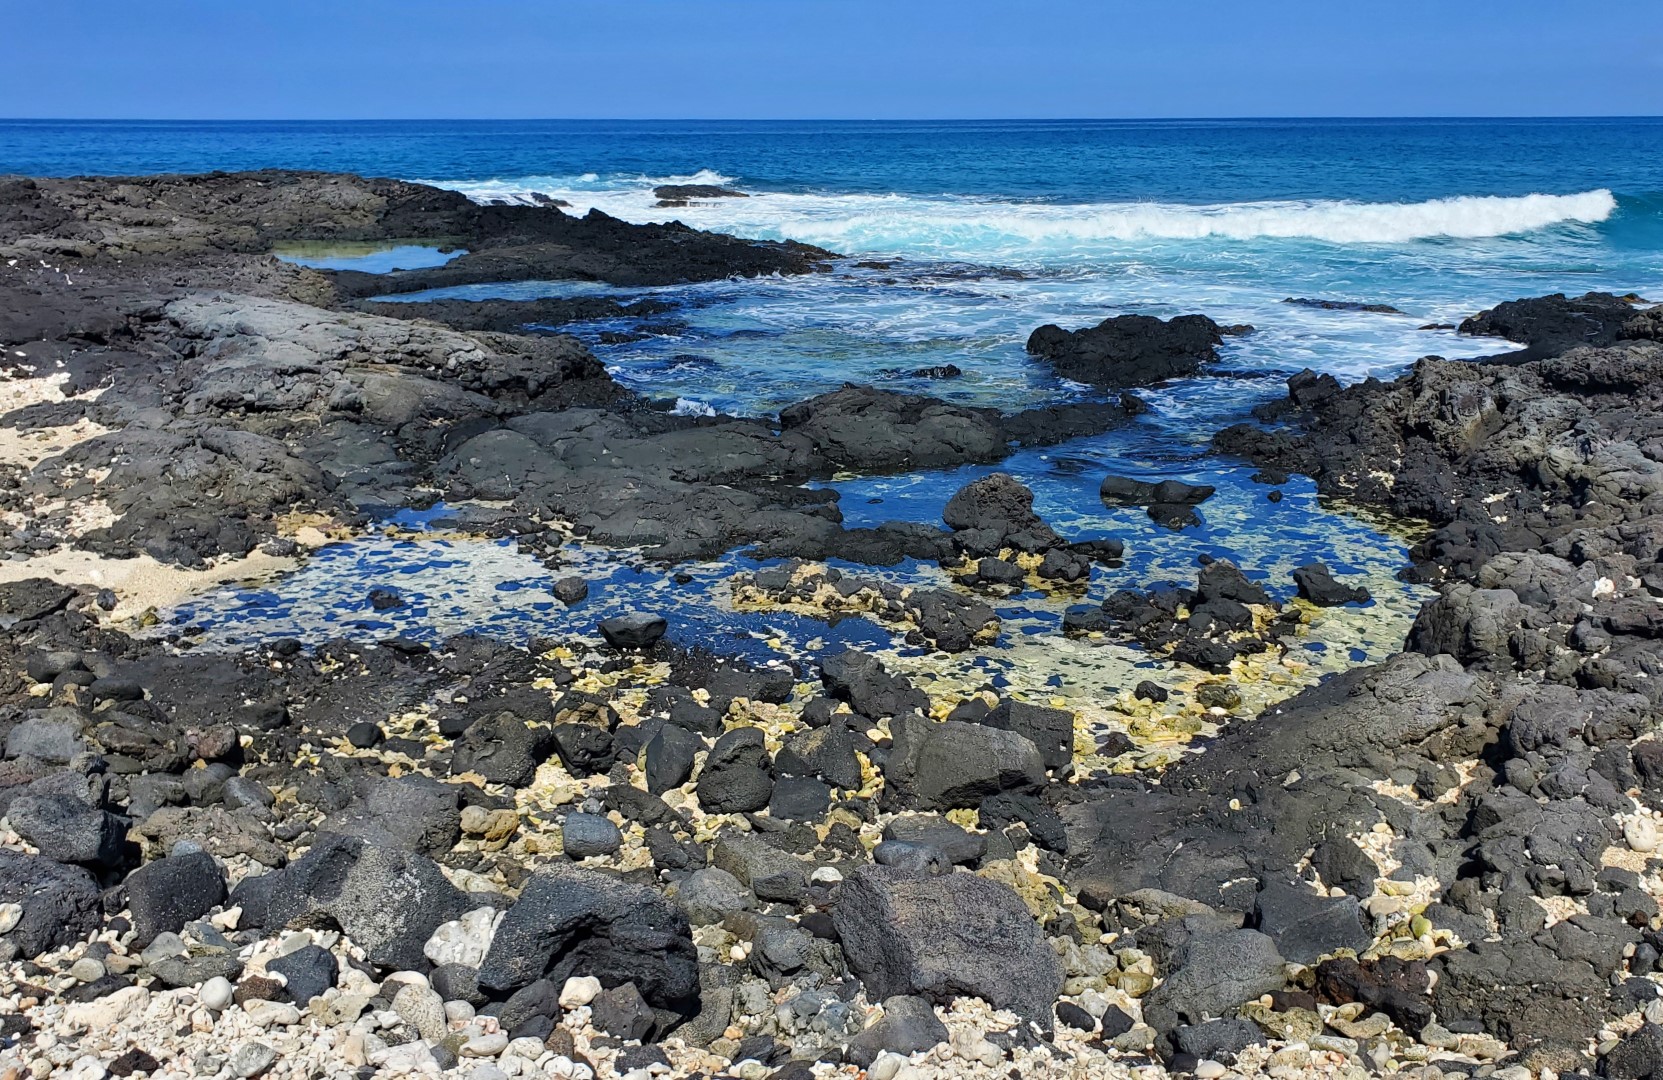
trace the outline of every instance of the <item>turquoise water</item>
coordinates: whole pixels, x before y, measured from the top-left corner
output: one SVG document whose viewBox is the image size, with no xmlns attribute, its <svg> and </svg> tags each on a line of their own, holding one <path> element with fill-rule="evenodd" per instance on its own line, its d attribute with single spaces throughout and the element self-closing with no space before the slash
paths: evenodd
<svg viewBox="0 0 1663 1080">
<path fill-rule="evenodd" d="M 568 282 L 470 286 L 425 296 L 650 295 L 673 305 L 665 316 L 574 326 L 621 381 L 687 411 L 769 415 L 789 403 L 854 380 L 1010 410 L 1088 395 L 1028 360 L 1022 343 L 1043 322 L 1080 326 L 1128 311 L 1166 316 L 1195 310 L 1258 330 L 1226 343 L 1221 377 L 1183 381 L 1142 394 L 1154 408 L 1124 430 L 1018 456 L 1005 466 L 1035 488 L 1041 509 L 1069 535 L 1117 535 L 1128 543 L 1127 567 L 1099 574 L 1092 593 L 1192 572 L 1198 554 L 1228 555 L 1286 596 L 1288 569 L 1313 557 L 1369 580 L 1391 632 L 1358 650 L 1355 661 L 1389 650 L 1423 594 L 1390 579 L 1405 559 L 1403 541 L 1319 501 L 1299 482 L 1275 505 L 1246 469 L 1207 450 L 1210 434 L 1282 392 L 1285 376 L 1309 366 L 1348 381 L 1395 375 L 1423 354 L 1471 358 L 1509 346 L 1435 329 L 1507 298 L 1599 289 L 1663 298 L 1663 120 L 1581 120 L 803 123 L 545 122 L 290 124 L 0 123 L 0 172 L 121 173 L 277 166 L 351 170 L 440 183 L 482 201 L 530 202 L 535 192 L 634 221 L 672 220 L 752 237 L 805 240 L 855 257 L 828 274 L 632 291 Z M 1171 533 L 1134 511 L 1107 511 L 1094 496 L 1105 471 L 1217 483 L 1200 528 Z M 948 493 L 982 469 L 836 482 L 848 523 L 936 519 Z M 302 596 L 329 595 L 330 586 L 298 576 L 292 585 L 216 599 L 190 611 L 199 622 L 244 615 L 239 633 L 274 634 L 295 623 Z M 685 182 L 729 185 L 750 195 L 659 209 L 652 187 Z M 423 256 L 412 237 L 398 251 L 325 256 L 330 265 L 385 270 Z M 320 564 L 354 589 L 391 555 L 368 549 Z M 607 604 L 663 597 L 661 574 L 613 577 Z M 1396 306 L 1403 315 L 1321 310 L 1282 303 L 1290 295 Z M 541 598 L 517 597 L 505 622 L 522 631 L 557 617 Z M 1050 633 L 1061 606 L 1034 602 L 1034 634 Z M 421 633 L 423 610 L 449 610 L 441 603 L 397 616 L 397 629 Z M 907 373 L 948 363 L 964 371 L 957 379 L 923 379 Z M 395 562 L 407 570 L 413 549 L 399 548 Z M 736 629 L 725 614 L 707 626 Z"/>
</svg>

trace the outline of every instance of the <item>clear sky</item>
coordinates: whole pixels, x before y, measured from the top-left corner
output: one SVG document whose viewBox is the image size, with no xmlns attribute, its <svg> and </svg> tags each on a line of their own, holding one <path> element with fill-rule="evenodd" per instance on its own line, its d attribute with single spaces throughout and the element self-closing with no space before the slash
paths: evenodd
<svg viewBox="0 0 1663 1080">
<path fill-rule="evenodd" d="M 1641 15 L 1647 4 L 1601 7 L 1588 0 L 1149 0 L 438 0 L 0 0 L 0 115 L 21 117 L 188 118 L 898 118 L 1519 115 L 1663 115 L 1663 19 Z"/>
</svg>

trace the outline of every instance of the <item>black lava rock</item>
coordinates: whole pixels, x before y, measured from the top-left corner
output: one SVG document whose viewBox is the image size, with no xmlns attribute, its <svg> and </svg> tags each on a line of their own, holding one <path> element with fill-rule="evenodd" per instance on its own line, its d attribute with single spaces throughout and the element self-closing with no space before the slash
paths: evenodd
<svg viewBox="0 0 1663 1080">
<path fill-rule="evenodd" d="M 642 649 L 649 648 L 663 638 L 667 630 L 667 621 L 661 616 L 637 612 L 605 619 L 599 625 L 599 630 L 608 644 L 617 649 Z"/>
<path fill-rule="evenodd" d="M 290 1001 L 303 1008 L 315 997 L 321 996 L 325 991 L 335 986 L 339 971 L 335 957 L 327 950 L 315 945 L 309 945 L 267 963 L 267 970 L 282 975 L 286 979 L 285 992 Z"/>
</svg>

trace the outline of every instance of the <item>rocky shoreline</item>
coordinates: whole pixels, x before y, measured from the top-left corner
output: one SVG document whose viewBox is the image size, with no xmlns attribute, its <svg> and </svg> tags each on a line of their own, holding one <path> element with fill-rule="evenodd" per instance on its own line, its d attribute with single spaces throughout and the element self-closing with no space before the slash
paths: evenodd
<svg viewBox="0 0 1663 1080">
<path fill-rule="evenodd" d="M 1140 582 L 1068 611 L 1069 634 L 1143 648 L 1163 674 L 1123 689 L 1114 730 L 992 684 L 948 697 L 854 649 L 749 662 L 673 636 L 649 609 L 605 620 L 591 639 L 275 640 L 236 652 L 206 652 L 146 614 L 137 580 L 189 582 L 292 561 L 402 510 L 445 502 L 546 563 L 553 598 L 577 605 L 588 590 L 560 555 L 571 542 L 630 549 L 664 567 L 741 548 L 773 563 L 730 582 L 736 606 L 871 620 L 942 656 L 976 657 L 1000 640 L 999 598 L 1026 588 L 1067 603 L 1122 563 L 1119 543 L 1061 536 L 1004 473 L 964 485 L 938 521 L 847 528 L 828 478 L 981 464 L 1123 425 L 1146 406 L 1127 389 L 1205 372 L 1229 328 L 1199 315 L 1036 329 L 1028 350 L 1066 377 L 1116 396 L 1012 414 L 854 385 L 764 418 L 681 415 L 619 385 L 563 324 L 595 318 L 674 316 L 652 299 L 385 302 L 373 298 L 465 284 L 545 280 L 651 285 L 828 269 L 834 253 L 531 206 L 479 206 L 456 194 L 398 181 L 272 172 L 116 179 L 0 180 L 0 549 L 0 1032 L 0 1077 L 513 1076 L 933 1077 L 1663 1075 L 1658 645 L 1663 593 L 1663 348 L 1657 310 L 1599 295 L 1502 303 L 1462 327 L 1526 346 L 1496 363 L 1427 359 L 1391 384 L 1296 376 L 1286 401 L 1214 440 L 1274 481 L 1303 472 L 1326 494 L 1428 523 L 1408 576 L 1437 587 L 1398 655 L 1287 694 L 1254 717 L 1246 672 L 1296 639 L 1323 608 L 1368 600 L 1319 564 L 1298 569 L 1298 600 L 1280 606 L 1244 569 L 1214 561 L 1179 585 Z M 417 239 L 465 250 L 443 266 L 379 274 L 302 269 L 268 254 L 279 243 Z M 1103 497 L 1179 529 L 1209 489 L 1108 478 Z M 1154 707 L 1180 710 L 1181 746 L 1137 720 Z M 882 568 L 929 563 L 937 584 L 896 584 Z M 69 552 L 77 573 L 37 572 Z"/>
</svg>

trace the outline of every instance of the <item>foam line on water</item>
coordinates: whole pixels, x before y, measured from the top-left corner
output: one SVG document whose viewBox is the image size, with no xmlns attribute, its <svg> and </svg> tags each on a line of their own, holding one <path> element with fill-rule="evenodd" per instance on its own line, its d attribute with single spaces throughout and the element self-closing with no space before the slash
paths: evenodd
<svg viewBox="0 0 1663 1080">
<path fill-rule="evenodd" d="M 1558 226 L 1596 224 L 1610 218 L 1618 204 L 1611 190 L 1515 196 L 1463 196 L 1408 203 L 1366 203 L 1336 200 L 1296 200 L 1199 205 L 1147 202 L 1063 204 L 949 196 L 773 193 L 755 192 L 747 199 L 716 199 L 676 208 L 658 208 L 651 188 L 661 183 L 725 183 L 731 180 L 708 170 L 691 176 L 583 181 L 574 177 L 541 177 L 444 184 L 476 199 L 531 203 L 534 192 L 568 201 L 576 214 L 592 208 L 636 222 L 678 219 L 693 225 L 769 238 L 790 238 L 852 252 L 904 252 L 969 258 L 1051 256 L 1101 252 L 1106 246 L 1166 241 L 1306 241 L 1333 244 L 1399 244 L 1438 239 L 1479 239 L 1524 234 Z"/>
</svg>

